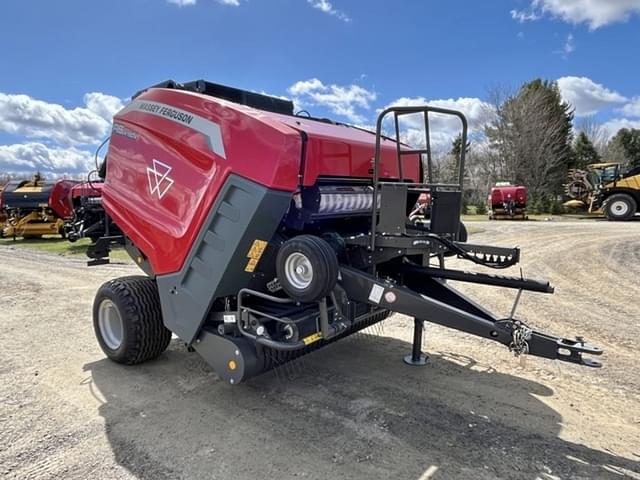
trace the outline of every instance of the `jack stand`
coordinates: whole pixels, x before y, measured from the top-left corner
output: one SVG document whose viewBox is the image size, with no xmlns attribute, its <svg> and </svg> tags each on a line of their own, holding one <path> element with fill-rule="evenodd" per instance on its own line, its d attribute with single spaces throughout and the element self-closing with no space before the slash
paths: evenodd
<svg viewBox="0 0 640 480">
<path fill-rule="evenodd" d="M 424 324 L 424 321 L 414 318 L 414 331 L 412 351 L 411 355 L 406 355 L 403 360 L 406 364 L 414 366 L 423 366 L 427 364 L 428 356 L 422 353 L 421 349 L 422 347 L 422 336 Z"/>
</svg>

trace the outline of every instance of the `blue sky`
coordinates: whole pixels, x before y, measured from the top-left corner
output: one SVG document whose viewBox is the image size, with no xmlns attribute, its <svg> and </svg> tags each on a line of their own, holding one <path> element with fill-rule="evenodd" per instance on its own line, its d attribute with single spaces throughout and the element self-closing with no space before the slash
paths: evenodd
<svg viewBox="0 0 640 480">
<path fill-rule="evenodd" d="M 373 124 L 378 109 L 392 103 L 434 103 L 463 109 L 478 131 L 486 119 L 483 109 L 489 90 L 498 86 L 516 86 L 535 77 L 559 80 L 564 97 L 573 103 L 579 117 L 592 113 L 611 131 L 623 126 L 640 126 L 640 66 L 637 49 L 640 44 L 640 0 L 453 0 L 447 1 L 329 0 L 116 0 L 99 2 L 82 0 L 5 0 L 0 8 L 0 42 L 4 46 L 0 61 L 0 172 L 38 168 L 60 174 L 83 171 L 96 144 L 108 133 L 108 119 L 135 91 L 168 78 L 183 81 L 202 79 L 294 98 L 297 104 L 317 114 L 365 125 Z"/>
</svg>

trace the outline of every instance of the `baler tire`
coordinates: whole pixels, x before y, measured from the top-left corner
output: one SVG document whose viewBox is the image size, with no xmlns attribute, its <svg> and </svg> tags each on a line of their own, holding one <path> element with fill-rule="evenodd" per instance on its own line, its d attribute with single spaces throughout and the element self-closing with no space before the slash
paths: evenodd
<svg viewBox="0 0 640 480">
<path fill-rule="evenodd" d="M 313 235 L 301 235 L 288 240 L 280 247 L 276 259 L 276 272 L 280 284 L 287 295 L 297 301 L 304 303 L 316 302 L 329 295 L 333 290 L 337 282 L 339 269 L 336 253 L 326 241 Z M 289 256 L 296 253 L 300 253 L 308 259 L 312 269 L 312 277 L 308 286 L 303 288 L 298 288 L 288 280 L 286 273 L 286 263 Z"/>
<path fill-rule="evenodd" d="M 634 198 L 629 195 L 622 193 L 612 195 L 605 200 L 603 204 L 602 209 L 606 218 L 611 221 L 625 221 L 633 218 L 637 210 L 637 204 Z M 627 209 L 623 214 L 619 215 L 613 210 L 614 206 L 621 202 L 626 204 Z"/>
<path fill-rule="evenodd" d="M 166 328 L 163 323 L 158 292 L 155 281 L 149 277 L 139 276 L 132 276 L 115 279 L 105 283 L 99 289 L 94 300 L 93 311 L 93 318 L 94 330 L 100 346 L 107 357 L 116 362 L 129 365 L 137 364 L 158 357 L 167 347 L 171 340 L 171 331 Z M 110 347 L 101 330 L 99 317 L 101 304 L 108 299 L 117 310 L 121 321 L 122 331 L 122 338 L 120 344 L 116 348 Z"/>
</svg>

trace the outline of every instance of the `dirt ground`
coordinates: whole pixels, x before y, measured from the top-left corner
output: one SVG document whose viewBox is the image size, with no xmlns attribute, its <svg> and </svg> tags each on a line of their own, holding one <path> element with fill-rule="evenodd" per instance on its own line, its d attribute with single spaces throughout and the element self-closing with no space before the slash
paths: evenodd
<svg viewBox="0 0 640 480">
<path fill-rule="evenodd" d="M 159 360 L 135 367 L 120 366 L 105 359 L 93 336 L 90 308 L 96 288 L 107 279 L 136 272 L 135 266 L 117 265 L 87 268 L 83 260 L 3 246 L 0 251 L 0 477 L 15 479 L 299 479 L 551 479 L 584 478 L 640 479 L 640 373 L 637 350 L 640 331 L 640 223 L 583 222 L 483 222 L 471 242 L 522 246 L 524 275 L 549 279 L 557 287 L 554 295 L 525 293 L 518 314 L 538 329 L 562 336 L 580 335 L 605 349 L 603 369 L 593 369 L 528 357 L 524 367 L 503 346 L 428 324 L 425 341 L 430 360 L 427 367 L 408 367 L 400 359 L 410 351 L 411 322 L 398 314 L 379 328 L 320 350 L 287 369 L 264 375 L 234 387 L 220 381 L 195 353 L 189 353 L 176 338 Z M 460 287 L 490 309 L 507 316 L 515 292 L 466 284 Z"/>
</svg>

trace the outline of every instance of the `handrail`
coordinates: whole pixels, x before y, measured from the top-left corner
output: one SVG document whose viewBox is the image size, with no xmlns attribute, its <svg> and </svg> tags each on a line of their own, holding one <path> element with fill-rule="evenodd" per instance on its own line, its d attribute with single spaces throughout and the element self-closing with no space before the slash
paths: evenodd
<svg viewBox="0 0 640 480">
<path fill-rule="evenodd" d="M 399 116 L 418 113 L 423 113 L 425 122 L 426 149 L 420 149 L 420 152 L 426 150 L 428 157 L 427 161 L 429 181 L 432 181 L 432 175 L 431 148 L 428 112 L 456 116 L 461 120 L 462 131 L 458 179 L 458 186 L 461 190 L 463 185 L 468 125 L 465 115 L 460 111 L 426 105 L 424 106 L 394 106 L 386 108 L 378 116 L 376 124 L 376 137 L 375 154 L 373 168 L 373 198 L 377 200 L 380 182 L 379 175 L 379 170 L 381 155 L 382 123 L 388 114 L 393 113 L 395 125 L 399 181 L 403 181 L 402 155 L 412 152 L 409 150 L 401 150 L 399 134 Z M 369 250 L 374 252 L 377 224 L 378 206 L 376 201 L 372 202 L 371 233 Z"/>
</svg>

